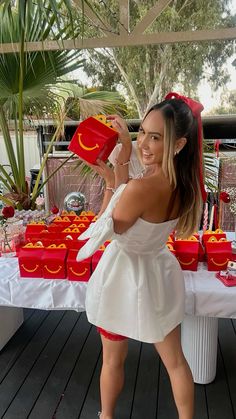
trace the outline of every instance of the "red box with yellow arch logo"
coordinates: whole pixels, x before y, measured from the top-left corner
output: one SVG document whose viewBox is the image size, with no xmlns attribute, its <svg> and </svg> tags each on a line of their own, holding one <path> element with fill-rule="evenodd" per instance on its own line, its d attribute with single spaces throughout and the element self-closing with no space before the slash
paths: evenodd
<svg viewBox="0 0 236 419">
<path fill-rule="evenodd" d="M 26 245 L 19 249 L 18 259 L 20 274 L 21 277 L 36 278 L 41 278 L 43 277 L 42 268 L 42 257 L 44 250 L 43 246 L 31 243 L 27 243 Z"/>
<path fill-rule="evenodd" d="M 67 260 L 67 270 L 68 280 L 75 281 L 82 281 L 87 282 L 89 279 L 91 275 L 91 257 L 83 260 L 79 262 L 76 261 L 76 257 L 78 253 L 78 250 L 69 250 L 69 252 Z"/>
<path fill-rule="evenodd" d="M 232 259 L 232 248 L 231 241 L 220 241 L 214 240 L 216 241 L 210 241 L 206 242 L 206 246 L 207 262 L 208 271 L 217 271 L 226 270 L 227 268 L 228 261 Z"/>
<path fill-rule="evenodd" d="M 176 240 L 175 243 L 176 256 L 180 264 L 182 269 L 185 270 L 197 271 L 198 264 L 199 258 L 199 246 L 200 244 L 198 240 L 193 241 L 191 240 Z"/>
<path fill-rule="evenodd" d="M 106 117 L 103 115 L 97 115 L 94 117 L 90 117 L 80 123 L 74 134 L 68 147 L 70 151 L 76 154 L 82 159 L 92 164 L 96 164 L 96 160 L 98 159 L 106 161 L 111 152 L 115 146 L 118 138 L 118 133 L 112 128 L 111 123 L 106 121 Z"/>
<path fill-rule="evenodd" d="M 68 251 L 65 247 L 66 246 L 62 247 L 62 245 L 52 245 L 46 248 L 45 247 L 42 257 L 42 265 L 43 277 L 47 279 L 64 279 L 67 277 L 66 266 L 66 259 Z"/>
</svg>

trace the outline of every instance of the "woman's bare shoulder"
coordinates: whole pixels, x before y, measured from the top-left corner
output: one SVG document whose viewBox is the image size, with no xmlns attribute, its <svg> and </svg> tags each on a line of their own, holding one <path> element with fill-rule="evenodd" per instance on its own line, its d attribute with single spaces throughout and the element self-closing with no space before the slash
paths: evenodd
<svg viewBox="0 0 236 419">
<path fill-rule="evenodd" d="M 128 186 L 128 190 L 138 194 L 145 195 L 150 193 L 150 192 L 155 195 L 162 195 L 167 193 L 167 194 L 171 191 L 171 187 L 168 180 L 164 178 L 164 177 L 160 175 L 161 176 L 151 176 L 145 177 L 138 179 L 134 179 L 130 180 L 127 186 Z"/>
</svg>

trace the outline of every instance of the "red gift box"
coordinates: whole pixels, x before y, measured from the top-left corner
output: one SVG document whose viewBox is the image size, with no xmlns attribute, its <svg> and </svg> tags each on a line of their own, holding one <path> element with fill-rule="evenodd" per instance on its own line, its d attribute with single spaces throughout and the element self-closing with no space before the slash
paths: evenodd
<svg viewBox="0 0 236 419">
<path fill-rule="evenodd" d="M 106 161 L 111 152 L 115 146 L 118 138 L 118 133 L 112 127 L 111 123 L 106 121 L 106 117 L 103 115 L 96 115 L 98 116 L 88 118 L 80 123 L 73 136 L 68 148 L 70 151 L 76 154 L 84 160 L 92 164 L 95 164 L 97 159 L 101 160 Z"/>
<path fill-rule="evenodd" d="M 65 217 L 65 216 L 70 219 L 71 222 L 76 216 L 76 212 L 74 211 L 72 211 L 62 210 L 61 215 L 60 213 L 61 217 Z"/>
<path fill-rule="evenodd" d="M 67 252 L 68 252 L 64 244 L 58 244 L 60 245 L 53 244 L 48 247 L 44 249 L 43 255 L 42 258 L 42 265 L 43 277 L 47 279 L 65 279 L 67 275 L 66 272 L 66 262 Z"/>
<path fill-rule="evenodd" d="M 43 246 L 38 244 L 29 243 L 19 249 L 18 258 L 19 267 L 20 271 L 20 276 L 23 277 L 32 277 L 39 278 L 43 277 L 42 270 L 42 257 L 44 250 Z"/>
<path fill-rule="evenodd" d="M 169 240 L 166 244 L 166 247 L 169 249 L 172 254 L 176 255 L 176 251 L 174 247 L 174 242 L 172 241 L 170 242 Z"/>
<path fill-rule="evenodd" d="M 227 268 L 228 261 L 232 259 L 232 248 L 231 243 L 232 242 L 224 240 L 226 241 L 210 241 L 206 242 L 206 246 L 207 260 L 208 271 L 215 271 L 226 270 Z"/>
<path fill-rule="evenodd" d="M 72 210 L 70 211 L 66 211 L 68 210 L 63 209 L 60 214 L 62 216 L 76 216 L 76 212 Z"/>
<path fill-rule="evenodd" d="M 88 240 L 89 239 L 83 240 L 75 240 L 67 238 L 67 239 L 60 240 L 61 243 L 65 244 L 66 248 L 68 249 L 72 249 L 77 250 L 77 252 L 81 249 Z"/>
<path fill-rule="evenodd" d="M 93 218 L 97 215 L 92 211 L 83 211 L 80 213 L 80 217 L 84 216 L 91 222 L 95 219 Z"/>
<path fill-rule="evenodd" d="M 98 264 L 104 252 L 104 251 L 109 244 L 110 242 L 110 240 L 109 240 L 105 242 L 104 243 L 104 244 L 100 246 L 98 250 L 92 255 L 92 273 L 96 268 L 96 267 Z"/>
<path fill-rule="evenodd" d="M 41 222 L 37 223 L 31 223 L 26 226 L 25 237 L 26 240 L 31 240 L 29 239 L 36 237 L 34 238 L 40 237 L 41 233 L 45 231 L 47 231 L 47 224 L 46 226 L 44 222 Z"/>
<path fill-rule="evenodd" d="M 67 271 L 68 279 L 72 281 L 82 281 L 87 282 L 89 279 L 91 275 L 91 257 L 83 260 L 79 262 L 76 261 L 76 257 L 78 253 L 78 251 L 76 250 L 69 250 L 67 261 Z"/>
<path fill-rule="evenodd" d="M 81 235 L 82 231 L 77 227 L 73 228 L 67 227 L 60 233 L 60 237 L 63 239 L 69 238 L 67 239 L 77 240 L 80 235 Z"/>
<path fill-rule="evenodd" d="M 30 239 L 34 242 L 38 241 L 42 241 L 44 244 L 44 240 L 48 240 L 46 241 L 53 243 L 55 239 L 56 240 L 60 238 L 60 232 L 53 232 L 55 233 L 49 232 L 48 230 L 44 230 Z"/>
<path fill-rule="evenodd" d="M 48 225 L 48 232 L 53 233 L 57 233 L 62 231 L 66 226 L 62 223 L 59 222 L 55 223 L 53 222 L 52 224 Z"/>
<path fill-rule="evenodd" d="M 183 270 L 188 270 L 195 271 L 197 270 L 199 253 L 199 246 L 200 242 L 195 239 L 195 240 L 190 239 L 188 240 L 176 240 L 175 243 L 176 256 Z"/>
<path fill-rule="evenodd" d="M 88 220 L 83 220 L 79 218 L 81 217 L 76 217 L 73 221 L 73 225 L 76 225 L 76 227 L 81 228 L 81 231 L 85 231 L 89 226 L 91 223 L 91 221 L 87 219 Z"/>
<path fill-rule="evenodd" d="M 44 221 L 40 221 L 38 222 L 32 222 L 28 224 L 27 224 L 26 228 L 26 232 L 32 233 L 39 232 L 45 229 L 47 229 L 47 226 L 46 226 Z"/>
<path fill-rule="evenodd" d="M 53 221 L 53 223 L 59 225 L 57 226 L 62 226 L 64 228 L 68 227 L 72 222 L 72 220 L 67 216 L 63 217 L 60 216 L 56 217 Z"/>
<path fill-rule="evenodd" d="M 87 216 L 83 216 L 79 215 L 81 216 L 77 216 L 73 219 L 73 223 L 76 223 L 81 222 L 90 224 L 93 218 L 91 219 Z"/>
<path fill-rule="evenodd" d="M 73 229 L 79 229 L 80 234 L 86 230 L 88 228 L 89 224 L 87 223 L 83 223 L 80 221 L 78 222 L 76 222 L 70 225 L 68 228 L 72 230 Z"/>
<path fill-rule="evenodd" d="M 222 239 L 220 238 L 225 238 L 226 240 L 226 233 L 219 229 L 218 229 L 214 231 L 206 230 L 207 231 L 203 234 L 202 238 L 202 242 L 204 245 L 213 237 L 217 240 Z"/>
</svg>

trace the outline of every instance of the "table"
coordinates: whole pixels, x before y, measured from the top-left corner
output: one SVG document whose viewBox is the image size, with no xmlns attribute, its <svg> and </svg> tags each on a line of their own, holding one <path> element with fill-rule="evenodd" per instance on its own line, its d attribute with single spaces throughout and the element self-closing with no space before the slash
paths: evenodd
<svg viewBox="0 0 236 419">
<path fill-rule="evenodd" d="M 210 382 L 214 379 L 216 371 L 217 340 L 218 326 L 218 318 L 236 318 L 236 287 L 226 287 L 220 281 L 215 278 L 215 272 L 208 272 L 204 264 L 200 262 L 198 272 L 184 271 L 184 275 L 186 292 L 186 304 L 185 308 L 186 316 L 182 326 L 182 344 L 185 355 L 189 363 L 196 383 L 206 384 Z M 82 282 L 73 282 L 66 280 L 49 280 L 37 278 L 19 278 L 18 261 L 16 258 L 0 258 L 0 306 L 5 307 L 12 307 L 22 310 L 22 307 L 49 310 L 69 310 L 84 311 L 85 307 L 84 303 L 87 284 Z M 7 338 L 9 340 L 9 332 Z"/>
</svg>

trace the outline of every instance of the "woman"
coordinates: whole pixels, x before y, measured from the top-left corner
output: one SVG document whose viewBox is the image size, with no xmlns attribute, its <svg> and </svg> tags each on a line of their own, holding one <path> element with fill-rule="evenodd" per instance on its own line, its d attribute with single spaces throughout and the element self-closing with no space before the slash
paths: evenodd
<svg viewBox="0 0 236 419">
<path fill-rule="evenodd" d="M 203 200 L 206 196 L 203 183 L 201 153 L 202 138 L 200 112 L 204 108 L 199 103 L 175 93 L 170 93 L 163 102 L 152 107 L 145 116 L 140 126 L 137 142 L 140 158 L 146 170 L 142 178 L 129 180 L 128 168 L 132 146 L 126 123 L 118 116 L 109 116 L 113 121 L 113 127 L 118 131 L 120 141 L 122 145 L 116 161 L 114 173 L 101 161 L 95 169 L 105 180 L 106 184 L 104 200 L 99 220 L 80 238 L 92 237 L 78 254 L 78 261 L 92 254 L 98 246 L 108 239 L 112 239 L 89 282 L 86 299 L 86 308 L 88 320 L 97 326 L 101 336 L 103 348 L 103 363 L 100 380 L 101 394 L 101 419 L 112 419 L 117 399 L 124 383 L 124 363 L 127 353 L 127 337 L 154 344 L 169 374 L 174 397 L 180 419 L 193 419 L 193 409 L 194 387 L 191 372 L 182 352 L 179 326 L 184 316 L 184 284 L 182 272 L 176 258 L 170 253 L 165 244 L 170 233 L 174 230 L 179 237 L 188 237 L 197 229 Z"/>
</svg>

